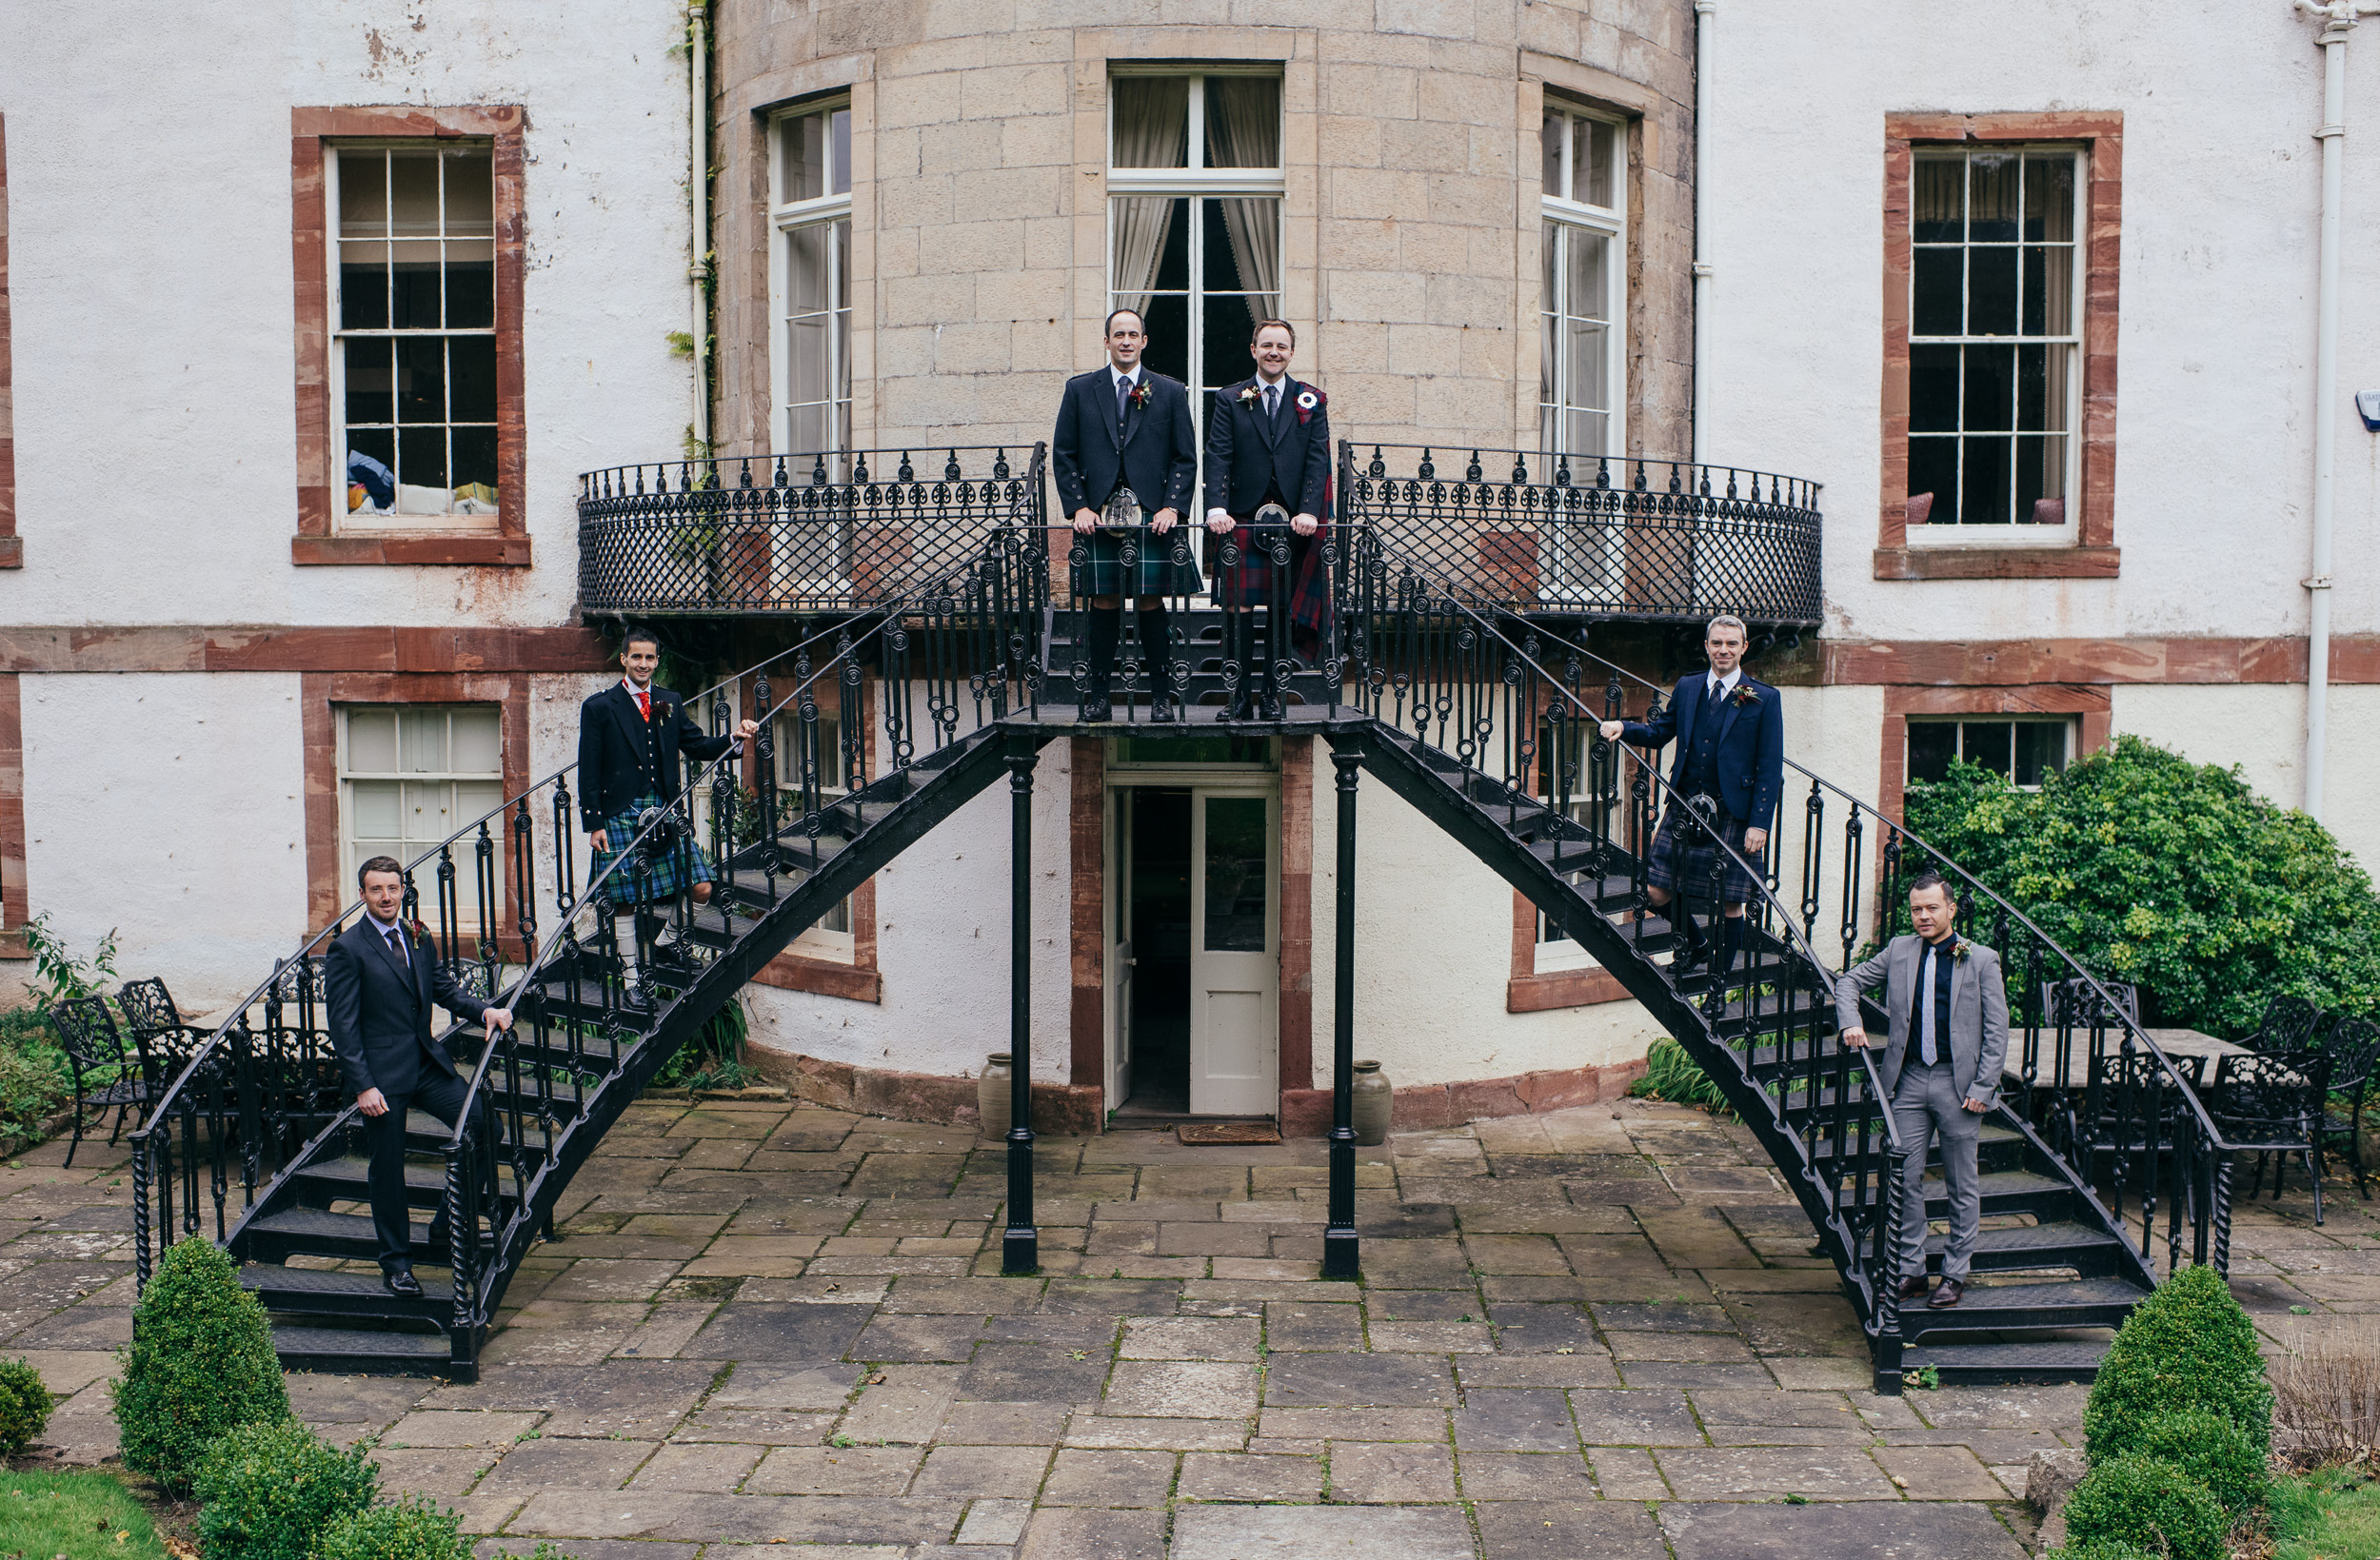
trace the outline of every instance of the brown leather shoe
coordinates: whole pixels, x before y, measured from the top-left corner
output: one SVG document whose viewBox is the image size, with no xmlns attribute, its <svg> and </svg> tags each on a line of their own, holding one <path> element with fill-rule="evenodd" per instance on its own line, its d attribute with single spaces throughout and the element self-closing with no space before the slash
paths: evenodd
<svg viewBox="0 0 2380 1560">
<path fill-rule="evenodd" d="M 1963 1296 L 1964 1282 L 1954 1278 L 1944 1277 L 1928 1303 L 1930 1309 L 1950 1309 L 1955 1307 Z"/>
<path fill-rule="evenodd" d="M 1905 1278 L 1899 1286 L 1899 1297 L 1905 1300 L 1926 1295 L 1932 1282 L 1928 1276 L 1921 1274 Z"/>
</svg>

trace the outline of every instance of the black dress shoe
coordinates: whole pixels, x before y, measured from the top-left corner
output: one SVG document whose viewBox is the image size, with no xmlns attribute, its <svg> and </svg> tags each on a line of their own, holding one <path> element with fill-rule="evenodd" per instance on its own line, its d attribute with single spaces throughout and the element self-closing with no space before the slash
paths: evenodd
<svg viewBox="0 0 2380 1560">
<path fill-rule="evenodd" d="M 408 1266 L 384 1272 L 384 1285 L 391 1294 L 408 1298 L 421 1298 L 424 1292 L 418 1280 Z"/>
<path fill-rule="evenodd" d="M 1905 1277 L 1899 1287 L 1899 1297 L 1904 1300 L 1916 1298 L 1927 1293 L 1931 1285 L 1930 1277 L 1923 1275 Z"/>
<path fill-rule="evenodd" d="M 1103 722 L 1112 720 L 1113 712 L 1110 697 L 1102 693 L 1086 693 L 1079 709 L 1079 721 L 1082 723 Z"/>
<path fill-rule="evenodd" d="M 1963 1295 L 1965 1286 L 1962 1280 L 1944 1277 L 1934 1291 L 1933 1296 L 1928 1303 L 1930 1309 L 1947 1310 L 1958 1305 Z"/>
<path fill-rule="evenodd" d="M 1176 706 L 1170 695 L 1161 692 L 1152 694 L 1150 704 L 1150 719 L 1152 722 L 1172 723 L 1177 720 Z"/>
</svg>

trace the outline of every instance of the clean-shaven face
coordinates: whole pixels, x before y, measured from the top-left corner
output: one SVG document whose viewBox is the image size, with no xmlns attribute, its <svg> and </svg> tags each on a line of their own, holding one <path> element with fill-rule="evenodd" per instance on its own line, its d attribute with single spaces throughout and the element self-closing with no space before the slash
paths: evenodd
<svg viewBox="0 0 2380 1560">
<path fill-rule="evenodd" d="M 1706 654 L 1714 675 L 1723 678 L 1737 667 L 1744 653 L 1746 642 L 1744 634 L 1731 625 L 1711 629 L 1706 638 Z"/>
<path fill-rule="evenodd" d="M 1918 935 L 1929 942 L 1938 941 L 1951 932 L 1955 918 L 1955 908 L 1946 886 L 1930 886 L 1912 891 L 1910 898 L 1913 924 Z"/>
<path fill-rule="evenodd" d="M 362 892 L 367 908 L 373 917 L 384 923 L 393 921 L 398 916 L 403 899 L 404 880 L 400 875 L 392 872 L 378 871 L 366 874 Z"/>
<path fill-rule="evenodd" d="M 1116 315 L 1111 323 L 1105 341 L 1111 364 L 1120 372 L 1130 373 L 1138 365 L 1146 343 L 1143 322 L 1134 313 L 1124 312 Z"/>
<path fill-rule="evenodd" d="M 1268 381 L 1279 380 L 1285 372 L 1294 352 L 1294 346 L 1287 332 L 1278 327 L 1267 326 L 1257 338 L 1253 350 L 1260 374 Z"/>
<path fill-rule="evenodd" d="M 657 647 L 647 642 L 640 641 L 631 643 L 623 654 L 624 667 L 629 680 L 639 687 L 649 684 L 657 671 L 660 657 Z"/>
</svg>

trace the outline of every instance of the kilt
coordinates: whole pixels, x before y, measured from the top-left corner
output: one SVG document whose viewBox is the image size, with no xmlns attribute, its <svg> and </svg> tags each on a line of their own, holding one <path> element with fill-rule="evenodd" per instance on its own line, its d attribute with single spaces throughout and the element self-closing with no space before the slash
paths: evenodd
<svg viewBox="0 0 2380 1560">
<path fill-rule="evenodd" d="M 1189 527 L 1185 521 L 1162 538 L 1144 527 L 1140 532 L 1122 536 L 1101 529 L 1086 535 L 1071 535 L 1072 591 L 1078 598 L 1193 595 L 1203 588 Z M 1129 566 L 1124 561 L 1127 543 L 1135 556 Z"/>
<path fill-rule="evenodd" d="M 641 903 L 672 898 L 695 885 L 715 880 L 712 866 L 700 843 L 669 846 L 654 860 L 641 847 L 604 886 L 614 904 Z M 644 810 L 661 805 L 658 796 L 647 794 L 604 822 L 604 831 L 612 850 L 593 852 L 588 871 L 590 883 L 617 858 L 620 846 L 636 836 L 639 816 Z"/>
<path fill-rule="evenodd" d="M 1673 894 L 1700 901 L 1710 895 L 1714 861 L 1724 862 L 1718 898 L 1720 903 L 1745 903 L 1756 898 L 1763 885 L 1733 858 L 1722 858 L 1707 832 L 1686 823 L 1677 817 L 1684 803 L 1674 801 L 1656 831 L 1647 865 L 1647 882 Z M 1717 831 L 1737 855 L 1750 859 L 1744 849 L 1745 820 L 1723 816 L 1716 819 Z"/>
<path fill-rule="evenodd" d="M 1215 569 L 1215 600 L 1218 605 L 1229 608 L 1270 605 L 1273 567 L 1269 553 L 1249 545 L 1249 533 L 1242 527 L 1222 538 L 1209 537 L 1210 558 Z M 1331 585 L 1325 548 L 1331 528 L 1325 523 L 1312 538 L 1287 535 L 1290 552 L 1285 574 L 1289 588 L 1290 620 L 1297 627 L 1317 634 L 1328 621 L 1331 608 Z M 1226 543 L 1234 556 L 1230 563 L 1222 563 Z M 1264 540 L 1268 545 L 1274 540 L 1269 534 Z"/>
</svg>

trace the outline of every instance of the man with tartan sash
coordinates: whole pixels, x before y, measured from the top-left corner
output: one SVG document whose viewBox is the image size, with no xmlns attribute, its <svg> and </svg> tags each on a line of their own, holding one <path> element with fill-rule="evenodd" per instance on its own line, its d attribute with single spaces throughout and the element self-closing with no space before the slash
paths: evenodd
<svg viewBox="0 0 2380 1560">
<path fill-rule="evenodd" d="M 1208 530 L 1224 539 L 1270 504 L 1290 514 L 1291 538 L 1258 533 L 1240 541 L 1237 562 L 1219 566 L 1215 599 L 1224 613 L 1224 658 L 1240 669 L 1223 720 L 1279 719 L 1282 711 L 1267 667 L 1255 664 L 1254 608 L 1267 605 L 1274 613 L 1275 656 L 1280 655 L 1281 630 L 1293 624 L 1317 633 L 1327 620 L 1330 595 L 1323 548 L 1314 541 L 1330 515 L 1333 462 L 1325 395 L 1287 375 L 1295 345 L 1294 327 L 1282 320 L 1259 321 L 1250 346 L 1259 370 L 1250 380 L 1219 390 L 1208 428 L 1204 467 Z M 1288 602 L 1271 601 L 1274 563 L 1270 550 L 1287 543 Z"/>
<path fill-rule="evenodd" d="M 674 802 L 681 790 L 682 757 L 706 761 L 738 747 L 760 728 L 745 719 L 733 736 L 709 736 L 686 715 L 681 696 L 654 684 L 660 655 L 657 638 L 647 630 L 632 629 L 622 645 L 624 680 L 583 701 L 579 755 L 580 811 L 593 853 L 588 874 L 590 883 L 636 839 L 644 811 Z M 614 903 L 647 903 L 666 899 L 690 888 L 695 903 L 706 903 L 712 895 L 713 869 L 699 844 L 668 849 L 654 859 L 642 852 L 620 867 L 606 886 Z"/>
<path fill-rule="evenodd" d="M 1708 623 L 1705 646 L 1710 670 L 1681 678 L 1665 707 L 1648 721 L 1603 721 L 1602 739 L 1656 749 L 1676 739 L 1668 804 L 1646 863 L 1649 896 L 1656 908 L 1669 906 L 1678 896 L 1706 892 L 1721 860 L 1715 836 L 1735 853 L 1725 859 L 1718 894 L 1721 911 L 1714 948 L 1681 900 L 1675 920 L 1684 945 L 1672 963 L 1678 977 L 1707 958 L 1713 962 L 1713 989 L 1723 987 L 1743 940 L 1745 904 L 1760 887 L 1746 865 L 1763 853 L 1782 790 L 1782 701 L 1776 689 L 1743 673 L 1740 662 L 1749 640 L 1744 622 L 1724 614 Z M 1681 815 L 1690 808 L 1707 821 L 1696 824 Z"/>
<path fill-rule="evenodd" d="M 1135 596 L 1141 642 L 1151 669 L 1151 720 L 1174 721 L 1173 653 L 1165 594 L 1194 594 L 1202 586 L 1184 539 L 1172 536 L 1189 504 L 1197 472 L 1196 447 L 1187 392 L 1182 384 L 1149 370 L 1140 362 L 1147 338 L 1140 312 L 1124 306 L 1111 311 L 1105 323 L 1106 365 L 1070 380 L 1064 390 L 1051 448 L 1051 468 L 1062 510 L 1070 515 L 1074 531 L 1073 592 L 1089 600 L 1084 643 L 1077 647 L 1089 673 L 1079 716 L 1085 722 L 1111 719 L 1111 679 L 1121 632 L 1122 598 Z M 1128 493 L 1127 513 L 1106 513 Z"/>
</svg>

